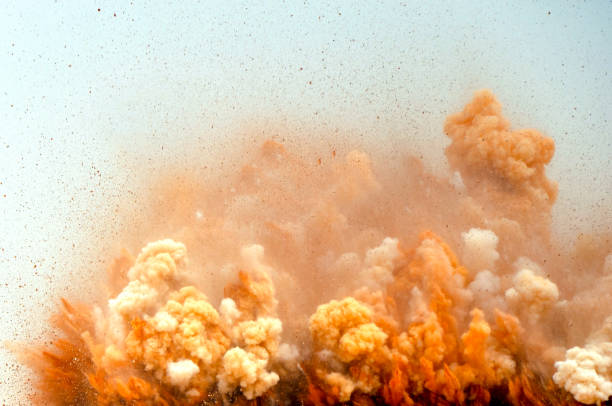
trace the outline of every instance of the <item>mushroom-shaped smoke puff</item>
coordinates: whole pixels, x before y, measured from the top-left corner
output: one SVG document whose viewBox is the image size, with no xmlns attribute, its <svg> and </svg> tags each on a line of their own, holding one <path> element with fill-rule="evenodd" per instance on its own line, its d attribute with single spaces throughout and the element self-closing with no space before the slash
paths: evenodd
<svg viewBox="0 0 612 406">
<path fill-rule="evenodd" d="M 492 270 L 495 263 L 499 258 L 497 247 L 499 239 L 493 231 L 475 228 L 471 228 L 468 232 L 463 232 L 461 235 L 464 245 L 463 257 L 464 265 L 473 272 L 478 272 L 484 270 Z"/>
<path fill-rule="evenodd" d="M 251 245 L 242 248 L 241 253 L 249 272 L 239 272 L 239 283 L 227 286 L 225 290 L 227 297 L 221 301 L 220 312 L 233 347 L 223 355 L 222 366 L 217 378 L 219 391 L 224 394 L 232 392 L 239 387 L 246 398 L 251 399 L 261 396 L 279 381 L 278 373 L 268 371 L 270 361 L 275 358 L 279 348 L 282 330 L 282 321 L 275 317 L 277 301 L 274 296 L 275 288 L 270 276 L 274 269 L 264 264 L 264 248 L 259 245 Z"/>
<path fill-rule="evenodd" d="M 322 378 L 327 385 L 338 388 L 340 395 L 339 400 L 343 402 L 348 401 L 353 391 L 358 389 L 365 393 L 374 393 L 381 386 L 380 377 L 382 370 L 390 361 L 390 352 L 386 344 L 387 334 L 373 322 L 373 312 L 368 306 L 349 296 L 341 301 L 334 300 L 317 308 L 315 314 L 311 316 L 309 325 L 315 348 L 332 352 L 346 366 L 349 371 L 348 375 L 333 371 L 321 372 Z"/>
<path fill-rule="evenodd" d="M 473 99 L 462 112 L 451 115 L 447 118 L 444 129 L 452 141 L 446 152 L 451 166 L 459 169 L 465 181 L 472 179 L 482 179 L 482 174 L 489 174 L 512 187 L 517 191 L 523 191 L 532 202 L 549 206 L 554 202 L 557 192 L 557 185 L 545 178 L 544 167 L 552 158 L 554 153 L 554 141 L 532 129 L 524 129 L 511 132 L 509 122 L 502 116 L 501 105 L 489 90 L 481 90 L 475 94 Z"/>
<path fill-rule="evenodd" d="M 109 308 L 113 311 L 126 317 L 135 316 L 154 304 L 160 294 L 167 290 L 165 282 L 175 277 L 178 271 L 178 267 L 184 264 L 186 255 L 186 249 L 184 244 L 167 239 L 151 243 L 144 247 L 127 274 L 129 283 L 116 298 L 109 300 Z"/>
<path fill-rule="evenodd" d="M 219 390 L 223 393 L 229 393 L 239 386 L 246 398 L 251 399 L 260 396 L 270 388 L 278 383 L 279 377 L 276 373 L 267 371 L 266 368 L 269 360 L 266 351 L 252 352 L 246 351 L 239 347 L 235 347 L 224 353 L 222 365 L 222 371 L 218 376 L 218 380 Z"/>
<path fill-rule="evenodd" d="M 133 327 L 125 342 L 127 352 L 131 358 L 140 362 L 144 365 L 145 370 L 153 372 L 156 378 L 183 389 L 192 388 L 204 393 L 214 381 L 222 357 L 229 347 L 230 341 L 222 329 L 220 316 L 204 295 L 194 287 L 184 287 L 178 291 L 171 293 L 168 302 L 151 318 L 146 317 L 144 321 L 132 322 Z"/>
<path fill-rule="evenodd" d="M 559 292 L 556 284 L 544 277 L 537 275 L 532 271 L 528 269 L 523 269 L 516 274 L 513 280 L 513 287 L 507 290 L 505 294 L 507 302 L 520 310 L 522 308 L 526 310 L 530 320 L 535 321 L 559 299 Z"/>
<path fill-rule="evenodd" d="M 565 360 L 555 363 L 556 373 L 552 376 L 556 384 L 563 387 L 574 396 L 577 401 L 588 404 L 593 404 L 608 400 L 612 395 L 612 316 L 605 321 L 604 327 L 589 338 L 585 347 L 573 347 L 567 351 Z"/>
<path fill-rule="evenodd" d="M 363 282 L 369 287 L 376 289 L 382 288 L 393 281 L 393 275 L 394 263 L 401 256 L 398 246 L 398 240 L 394 238 L 386 237 L 383 241 L 380 246 L 371 249 L 367 251 L 364 263 L 365 268 L 362 274 Z"/>
</svg>

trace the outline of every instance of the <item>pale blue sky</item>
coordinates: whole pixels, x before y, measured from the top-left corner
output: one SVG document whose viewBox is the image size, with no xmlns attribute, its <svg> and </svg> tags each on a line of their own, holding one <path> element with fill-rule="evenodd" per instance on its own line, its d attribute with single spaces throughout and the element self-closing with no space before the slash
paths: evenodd
<svg viewBox="0 0 612 406">
<path fill-rule="evenodd" d="M 139 150 L 143 164 L 157 165 L 188 148 L 205 155 L 241 122 L 262 118 L 286 122 L 294 126 L 348 129 L 370 146 L 411 144 L 416 151 L 435 146 L 440 160 L 446 140 L 441 130 L 444 117 L 464 104 L 476 88 L 490 87 L 504 104 L 507 116 L 518 126 L 536 127 L 555 138 L 558 147 L 550 175 L 561 182 L 558 210 L 575 225 L 586 225 L 593 212 L 610 214 L 612 190 L 611 140 L 612 84 L 612 5 L 611 1 L 427 2 L 359 2 L 97 1 L 3 1 L 0 7 L 0 198 L 0 340 L 35 337 L 42 331 L 41 323 L 23 324 L 33 305 L 50 311 L 56 303 L 47 304 L 52 287 L 68 295 L 87 274 L 66 271 L 74 256 L 91 258 L 82 264 L 89 269 L 99 269 L 102 259 L 95 244 L 80 243 L 79 235 L 96 229 L 95 218 L 107 218 L 130 181 L 116 158 L 131 155 L 123 152 Z M 0 377 L 0 401 L 16 405 L 15 376 L 5 369 Z"/>
</svg>

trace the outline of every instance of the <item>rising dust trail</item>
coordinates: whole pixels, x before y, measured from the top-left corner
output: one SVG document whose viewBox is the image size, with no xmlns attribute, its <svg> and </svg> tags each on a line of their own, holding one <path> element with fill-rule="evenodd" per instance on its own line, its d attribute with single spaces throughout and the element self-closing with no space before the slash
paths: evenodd
<svg viewBox="0 0 612 406">
<path fill-rule="evenodd" d="M 180 177 L 160 175 L 154 182 L 154 198 L 143 216 L 173 226 L 171 238 L 147 244 L 135 258 L 125 252 L 111 265 L 105 306 L 64 303 L 56 324 L 66 335 L 51 348 L 29 349 L 25 356 L 39 378 L 32 400 L 35 404 L 90 405 L 354 404 L 359 405 L 497 404 L 538 405 L 609 402 L 612 391 L 612 244 L 608 235 L 583 236 L 571 253 L 551 234 L 551 212 L 558 188 L 544 173 L 554 154 L 554 141 L 535 130 L 512 130 L 493 94 L 480 90 L 461 112 L 449 116 L 443 128 L 452 142 L 445 152 L 452 172 L 445 178 L 428 173 L 418 159 L 407 157 L 399 162 L 374 160 L 363 151 L 290 151 L 277 142 L 268 141 L 241 163 L 241 170 L 204 182 L 195 174 Z"/>
</svg>

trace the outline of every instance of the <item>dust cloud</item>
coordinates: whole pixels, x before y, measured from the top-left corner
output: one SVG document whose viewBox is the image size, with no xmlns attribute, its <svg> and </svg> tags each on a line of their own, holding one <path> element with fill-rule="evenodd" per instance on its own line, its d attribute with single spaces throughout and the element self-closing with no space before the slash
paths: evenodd
<svg viewBox="0 0 612 406">
<path fill-rule="evenodd" d="M 145 179 L 150 193 L 144 203 L 116 214 L 123 223 L 125 245 L 143 247 L 140 252 L 118 251 L 100 295 L 89 303 L 62 302 L 62 312 L 53 321 L 64 335 L 51 346 L 30 348 L 22 355 L 37 374 L 32 400 L 35 404 L 90 405 L 354 404 L 359 405 L 495 404 L 536 405 L 610 402 L 612 383 L 612 238 L 605 234 L 581 234 L 570 247 L 551 232 L 551 211 L 557 197 L 557 184 L 546 176 L 545 166 L 554 158 L 554 140 L 533 129 L 513 129 L 502 113 L 502 107 L 491 92 L 482 90 L 459 112 L 448 117 L 443 128 L 451 143 L 445 151 L 450 170 L 444 175 L 429 173 L 421 159 L 399 152 L 372 155 L 341 143 L 333 147 L 305 142 L 252 138 L 224 156 L 225 166 L 202 172 L 185 163 Z"/>
</svg>

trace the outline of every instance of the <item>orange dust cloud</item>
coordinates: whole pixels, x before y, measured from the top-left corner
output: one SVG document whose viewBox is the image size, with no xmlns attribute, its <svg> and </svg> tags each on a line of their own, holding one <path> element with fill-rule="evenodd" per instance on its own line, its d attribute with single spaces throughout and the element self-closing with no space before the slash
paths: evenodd
<svg viewBox="0 0 612 406">
<path fill-rule="evenodd" d="M 419 159 L 406 155 L 397 159 L 374 158 L 365 151 L 338 147 L 286 144 L 271 140 L 243 145 L 226 158 L 233 163 L 213 173 L 171 168 L 147 180 L 150 193 L 143 205 L 127 210 L 125 242 L 146 244 L 135 257 L 126 250 L 110 266 L 101 304 L 62 302 L 62 312 L 54 321 L 62 336 L 51 346 L 28 348 L 24 358 L 36 375 L 31 401 L 38 405 L 378 405 L 543 405 L 612 404 L 612 241 L 608 235 L 580 235 L 573 249 L 565 246 L 551 232 L 551 209 L 557 197 L 557 184 L 546 177 L 546 166 L 554 156 L 554 140 L 533 129 L 512 130 L 492 92 L 482 90 L 460 112 L 449 116 L 443 128 L 451 141 L 446 151 L 450 172 L 439 177 L 428 172 Z"/>
</svg>

